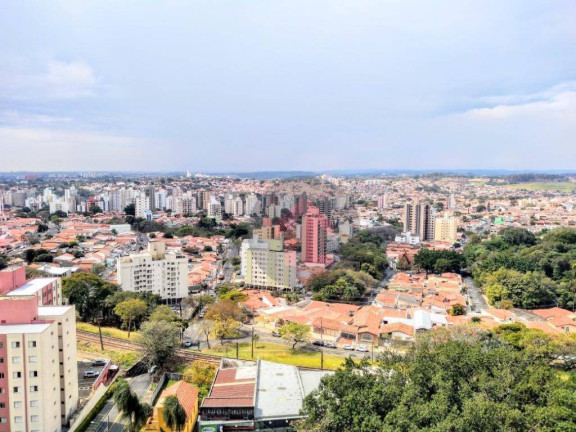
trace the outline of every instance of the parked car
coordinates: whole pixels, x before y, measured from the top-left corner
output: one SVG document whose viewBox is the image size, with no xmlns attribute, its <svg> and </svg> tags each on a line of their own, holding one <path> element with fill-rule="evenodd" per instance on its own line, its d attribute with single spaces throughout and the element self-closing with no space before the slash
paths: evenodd
<svg viewBox="0 0 576 432">
<path fill-rule="evenodd" d="M 272 334 L 273 337 L 281 337 L 280 333 L 276 331 L 273 331 Z"/>
<path fill-rule="evenodd" d="M 344 350 L 348 350 L 353 351 L 354 349 L 354 345 L 347 344 L 343 346 Z"/>
<path fill-rule="evenodd" d="M 102 359 L 96 359 L 98 360 L 94 360 L 91 364 L 91 366 L 105 366 L 107 362 L 106 360 Z"/>
<path fill-rule="evenodd" d="M 99 372 L 97 371 L 90 370 L 86 370 L 83 375 L 84 378 L 91 378 L 99 376 Z"/>
<path fill-rule="evenodd" d="M 185 341 L 184 339 L 183 346 L 186 347 L 191 347 L 193 343 L 194 342 L 190 339 L 186 339 Z"/>
<path fill-rule="evenodd" d="M 335 344 L 330 342 L 326 342 L 325 344 L 324 342 L 324 347 L 334 349 L 336 348 Z"/>
<path fill-rule="evenodd" d="M 363 345 L 359 345 L 355 350 L 361 352 L 367 352 L 369 351 L 367 347 Z"/>
<path fill-rule="evenodd" d="M 315 340 L 313 343 L 313 345 L 320 346 L 324 346 L 325 344 L 323 340 Z"/>
</svg>

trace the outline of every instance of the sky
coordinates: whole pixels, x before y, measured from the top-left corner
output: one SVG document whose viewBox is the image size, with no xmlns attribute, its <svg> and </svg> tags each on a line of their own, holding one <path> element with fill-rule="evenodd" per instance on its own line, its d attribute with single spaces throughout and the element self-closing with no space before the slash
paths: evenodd
<svg viewBox="0 0 576 432">
<path fill-rule="evenodd" d="M 0 171 L 162 171 L 235 172 L 289 170 L 388 169 L 576 169 L 576 2 L 572 0 L 285 0 L 3 0 L 0 16 Z"/>
</svg>

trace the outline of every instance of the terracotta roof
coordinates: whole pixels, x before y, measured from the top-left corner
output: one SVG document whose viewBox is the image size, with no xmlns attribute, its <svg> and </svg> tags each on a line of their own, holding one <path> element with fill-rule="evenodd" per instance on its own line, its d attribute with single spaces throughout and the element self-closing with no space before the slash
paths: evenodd
<svg viewBox="0 0 576 432">
<path fill-rule="evenodd" d="M 198 399 L 199 391 L 193 386 L 181 380 L 176 383 L 165 389 L 161 394 L 160 399 L 166 398 L 170 396 L 176 396 L 180 404 L 185 410 L 188 418 L 196 409 L 198 403 Z"/>
</svg>

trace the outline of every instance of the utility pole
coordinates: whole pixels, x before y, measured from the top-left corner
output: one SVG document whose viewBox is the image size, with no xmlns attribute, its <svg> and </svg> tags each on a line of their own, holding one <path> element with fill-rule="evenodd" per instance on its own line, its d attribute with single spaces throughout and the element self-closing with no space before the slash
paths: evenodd
<svg viewBox="0 0 576 432">
<path fill-rule="evenodd" d="M 102 352 L 104 349 L 102 333 L 101 326 L 101 322 L 100 320 L 98 321 L 99 335 L 101 347 Z"/>
<path fill-rule="evenodd" d="M 323 354 L 323 350 L 319 351 L 321 352 L 321 370 L 323 370 L 324 361 Z"/>
<path fill-rule="evenodd" d="M 240 343 L 236 342 L 236 359 L 240 358 L 239 357 L 239 344 Z"/>
<path fill-rule="evenodd" d="M 251 344 L 251 357 L 253 360 L 254 356 L 254 323 L 252 327 Z"/>
<path fill-rule="evenodd" d="M 372 362 L 374 362 L 374 340 L 372 340 L 372 345 L 371 354 Z"/>
</svg>

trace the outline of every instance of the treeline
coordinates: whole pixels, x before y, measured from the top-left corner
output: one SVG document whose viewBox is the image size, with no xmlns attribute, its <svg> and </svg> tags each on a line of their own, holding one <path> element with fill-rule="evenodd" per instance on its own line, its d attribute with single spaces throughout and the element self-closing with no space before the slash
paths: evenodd
<svg viewBox="0 0 576 432">
<path fill-rule="evenodd" d="M 529 231 L 519 228 L 506 228 L 497 236 L 485 242 L 473 235 L 464 249 L 464 255 L 476 284 L 482 288 L 492 305 L 503 307 L 534 308 L 556 306 L 572 309 L 576 308 L 576 229 L 562 228 L 543 232 L 537 237 Z"/>
<path fill-rule="evenodd" d="M 474 326 L 435 330 L 421 335 L 417 342 L 401 353 L 393 350 L 386 351 L 373 365 L 366 360 L 359 363 L 348 360 L 345 366 L 332 375 L 323 378 L 318 389 L 307 396 L 303 405 L 303 414 L 308 416 L 295 425 L 297 431 L 333 432 L 372 431 L 406 432 L 413 431 L 493 432 L 502 431 L 514 432 L 535 431 L 544 432 L 576 430 L 576 380 L 571 376 L 563 376 L 549 365 L 558 359 L 574 357 L 574 339 L 564 335 L 554 339 L 538 331 L 528 331 L 520 325 L 501 326 L 490 333 Z M 570 370 L 572 364 L 560 362 Z"/>
<path fill-rule="evenodd" d="M 541 181 L 546 182 L 562 182 L 567 181 L 567 177 L 564 175 L 547 174 L 533 173 L 526 173 L 522 174 L 516 174 L 507 176 L 504 178 L 510 182 L 508 183 L 516 183 L 537 182 Z"/>
<path fill-rule="evenodd" d="M 368 231 L 361 231 L 347 243 L 340 246 L 339 254 L 341 259 L 334 268 L 318 275 L 311 277 L 306 284 L 306 289 L 315 293 L 313 299 L 323 301 L 340 301 L 351 302 L 358 301 L 367 291 L 376 287 L 388 265 L 385 250 L 382 246 L 383 241 L 381 237 Z"/>
</svg>

